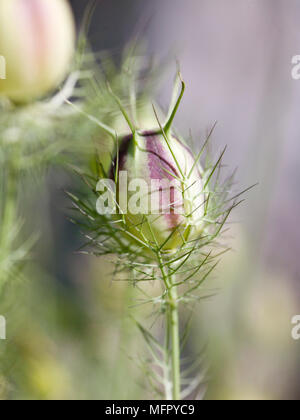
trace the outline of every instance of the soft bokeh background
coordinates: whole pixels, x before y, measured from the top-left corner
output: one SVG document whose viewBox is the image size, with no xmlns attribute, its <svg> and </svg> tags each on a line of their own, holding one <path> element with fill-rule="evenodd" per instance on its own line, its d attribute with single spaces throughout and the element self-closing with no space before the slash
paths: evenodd
<svg viewBox="0 0 300 420">
<path fill-rule="evenodd" d="M 237 186 L 240 190 L 257 182 L 258 186 L 247 194 L 247 201 L 235 213 L 228 240 L 233 249 L 225 258 L 207 287 L 220 289 L 217 296 L 200 304 L 193 327 L 190 350 L 196 352 L 206 345 L 205 366 L 209 366 L 206 399 L 300 399 L 300 343 L 291 339 L 291 318 L 300 312 L 300 230 L 298 224 L 300 209 L 300 151 L 299 130 L 300 82 L 291 78 L 291 57 L 300 53 L 300 4 L 298 0 L 184 0 L 100 0 L 89 32 L 94 50 L 112 50 L 117 58 L 128 41 L 137 33 L 146 40 L 149 54 L 171 57 L 169 74 L 158 98 L 163 106 L 167 106 L 177 59 L 187 85 L 187 92 L 176 120 L 177 126 L 185 136 L 192 129 L 195 140 L 199 143 L 216 120 L 218 124 L 213 137 L 213 148 L 216 154 L 227 144 L 226 163 L 231 167 L 238 167 Z M 133 296 L 124 283 L 111 283 L 111 267 L 108 262 L 73 254 L 83 241 L 77 228 L 71 225 L 65 217 L 69 204 L 62 189 L 73 187 L 75 181 L 68 173 L 53 171 L 48 174 L 47 188 L 41 188 L 37 194 L 29 193 L 28 224 L 42 232 L 36 257 L 40 265 L 32 267 L 30 284 L 21 288 L 19 307 L 8 320 L 8 331 L 14 338 L 5 345 L 13 361 L 6 369 L 13 382 L 11 386 L 3 385 L 3 398 L 96 399 L 151 398 L 151 393 L 144 389 L 145 381 L 144 374 L 137 366 L 139 356 L 145 351 L 143 342 L 128 316 Z M 86 1 L 71 0 L 78 24 L 81 20 Z M 137 315 L 142 319 L 147 315 L 141 309 Z"/>
</svg>

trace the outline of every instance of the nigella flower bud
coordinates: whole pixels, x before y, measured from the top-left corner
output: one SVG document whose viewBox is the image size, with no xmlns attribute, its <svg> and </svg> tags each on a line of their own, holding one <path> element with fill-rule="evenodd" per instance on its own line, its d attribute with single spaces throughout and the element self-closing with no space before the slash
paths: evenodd
<svg viewBox="0 0 300 420">
<path fill-rule="evenodd" d="M 74 50 L 75 33 L 73 17 L 69 4 L 64 0 L 0 0 L 0 54 L 6 62 L 6 80 L 0 80 L 0 95 L 4 95 L 17 102 L 29 101 L 44 95 L 56 87 L 62 80 L 66 76 Z"/>
<path fill-rule="evenodd" d="M 157 245 L 165 251 L 172 251 L 185 243 L 198 237 L 203 229 L 203 218 L 205 197 L 201 173 L 201 169 L 189 148 L 171 134 L 167 135 L 154 131 L 150 131 L 128 136 L 123 140 L 118 161 L 118 199 L 118 208 L 120 213 L 124 215 L 128 232 L 140 240 Z M 123 182 L 126 174 L 126 183 Z"/>
</svg>

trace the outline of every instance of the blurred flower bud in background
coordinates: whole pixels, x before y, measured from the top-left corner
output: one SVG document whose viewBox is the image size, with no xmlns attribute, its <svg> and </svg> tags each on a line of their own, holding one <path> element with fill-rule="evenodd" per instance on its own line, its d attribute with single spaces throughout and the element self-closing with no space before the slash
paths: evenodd
<svg viewBox="0 0 300 420">
<path fill-rule="evenodd" d="M 15 102 L 26 102 L 45 95 L 59 84 L 67 74 L 74 51 L 75 39 L 75 27 L 71 9 L 67 1 L 63 0 L 0 0 L 0 54 L 6 60 L 6 80 L 0 80 L 0 94 L 8 97 Z"/>
</svg>

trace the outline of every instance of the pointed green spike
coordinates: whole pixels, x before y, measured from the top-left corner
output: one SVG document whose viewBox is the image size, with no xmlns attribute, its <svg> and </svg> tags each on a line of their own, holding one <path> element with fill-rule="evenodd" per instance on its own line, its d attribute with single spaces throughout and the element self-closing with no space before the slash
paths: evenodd
<svg viewBox="0 0 300 420">
<path fill-rule="evenodd" d="M 164 132 L 167 134 L 170 130 L 174 119 L 178 110 L 180 104 L 182 100 L 185 90 L 186 86 L 184 81 L 183 80 L 180 71 L 178 74 L 181 84 L 181 91 L 179 96 L 172 111 L 171 112 L 167 122 L 166 123 L 164 127 Z M 174 85 L 174 92 L 176 89 L 176 87 L 177 79 Z"/>
<path fill-rule="evenodd" d="M 96 124 L 105 131 L 108 135 L 112 137 L 115 142 L 116 136 L 116 132 L 110 127 L 100 121 L 94 116 L 89 114 L 73 103 L 70 100 L 66 99 L 65 98 L 65 103 L 66 103 L 79 113 L 80 113 L 88 118 L 88 119 Z"/>
<path fill-rule="evenodd" d="M 115 100 L 119 107 L 133 135 L 135 134 L 136 130 L 133 123 L 131 122 L 130 118 L 121 102 L 120 98 L 113 92 L 111 87 L 109 83 L 107 81 L 107 86 L 108 90 L 111 95 Z"/>
</svg>

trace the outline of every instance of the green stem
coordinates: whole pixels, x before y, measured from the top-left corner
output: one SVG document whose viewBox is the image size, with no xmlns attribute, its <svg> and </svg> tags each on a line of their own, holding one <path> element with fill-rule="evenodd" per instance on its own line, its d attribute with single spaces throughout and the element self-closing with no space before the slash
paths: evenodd
<svg viewBox="0 0 300 420">
<path fill-rule="evenodd" d="M 15 223 L 16 218 L 17 204 L 17 183 L 15 170 L 13 164 L 9 163 L 6 171 L 5 172 L 6 181 L 4 199 L 3 209 L 2 220 L 0 231 L 0 249 L 1 259 L 5 260 L 9 255 L 11 251 L 11 233 Z M 6 274 L 1 269 L 0 276 L 0 289 L 6 281 Z"/>
<path fill-rule="evenodd" d="M 160 255 L 159 256 L 159 264 L 165 286 L 167 290 L 167 296 L 168 298 L 166 302 L 167 306 L 166 311 L 166 320 L 165 361 L 167 366 L 169 366 L 169 355 L 171 352 L 172 388 L 172 400 L 181 400 L 181 385 L 180 362 L 180 345 L 179 322 L 179 314 L 177 288 L 174 287 L 175 281 L 175 277 L 170 275 L 166 270 Z M 166 383 L 167 385 L 169 382 L 169 377 L 165 375 Z M 168 397 L 168 389 L 166 389 L 166 400 Z"/>
<path fill-rule="evenodd" d="M 178 305 L 177 298 L 177 291 L 176 287 L 171 287 L 168 292 L 169 298 L 170 312 L 170 316 L 168 320 L 170 324 L 169 327 L 171 334 L 171 348 L 172 370 L 172 374 L 173 386 L 172 388 L 173 400 L 181 400 L 181 388 L 180 381 L 181 383 L 180 368 L 180 346 L 179 323 Z"/>
<path fill-rule="evenodd" d="M 4 232 L 3 239 L 4 241 L 12 228 L 15 217 L 17 203 L 16 202 L 16 189 L 17 191 L 15 173 L 13 169 L 7 171 L 6 196 L 4 208 L 3 223 L 3 230 Z"/>
<path fill-rule="evenodd" d="M 169 352 L 170 346 L 170 326 L 171 322 L 169 322 L 170 316 L 170 312 L 168 307 L 166 311 L 165 333 L 165 344 L 164 349 L 165 347 L 164 362 L 164 377 L 165 399 L 168 400 L 172 400 L 172 387 L 170 381 L 170 356 Z"/>
</svg>

